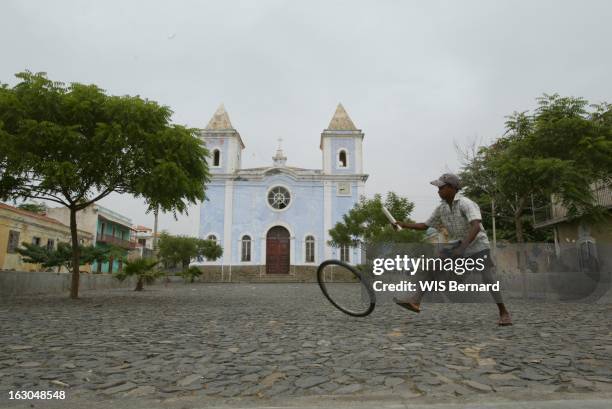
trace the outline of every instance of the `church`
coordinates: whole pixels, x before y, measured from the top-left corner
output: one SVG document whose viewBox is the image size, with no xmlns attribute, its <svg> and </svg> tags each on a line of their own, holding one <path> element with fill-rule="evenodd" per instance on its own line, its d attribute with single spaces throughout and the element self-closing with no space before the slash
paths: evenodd
<svg viewBox="0 0 612 409">
<path fill-rule="evenodd" d="M 339 104 L 328 126 L 320 135 L 319 145 L 322 155 L 322 169 L 306 169 L 289 165 L 280 144 L 270 163 L 257 168 L 242 168 L 241 159 L 249 138 L 243 138 L 233 126 L 223 104 L 219 107 L 206 127 L 200 134 L 210 154 L 209 166 L 212 180 L 207 186 L 207 199 L 200 204 L 199 238 L 215 240 L 223 247 L 223 256 L 219 260 L 197 262 L 205 272 L 214 267 L 231 280 L 231 274 L 244 278 L 311 275 L 320 262 L 331 258 L 340 259 L 351 264 L 359 264 L 362 258 L 361 249 L 349 247 L 334 248 L 326 244 L 330 238 L 328 232 L 354 205 L 364 193 L 364 188 L 368 175 L 363 171 L 362 150 L 363 132 L 355 126 L 343 106 Z"/>
</svg>

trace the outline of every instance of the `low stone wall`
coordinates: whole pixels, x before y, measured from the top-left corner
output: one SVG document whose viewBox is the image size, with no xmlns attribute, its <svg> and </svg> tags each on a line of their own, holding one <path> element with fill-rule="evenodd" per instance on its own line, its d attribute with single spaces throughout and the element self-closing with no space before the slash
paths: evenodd
<svg viewBox="0 0 612 409">
<path fill-rule="evenodd" d="M 598 273 L 597 277 L 579 272 L 553 273 L 533 273 L 523 274 L 510 270 L 498 271 L 495 278 L 500 281 L 500 286 L 505 297 L 547 300 L 580 300 L 584 302 L 595 301 L 610 295 L 612 276 L 610 272 Z M 230 273 L 229 267 L 211 266 L 199 266 L 203 273 L 196 281 L 208 283 L 217 282 L 248 283 L 316 283 L 316 266 L 291 266 L 290 274 L 284 275 L 265 275 L 265 266 L 233 266 Z M 337 271 L 334 271 L 334 281 L 339 282 L 352 281 L 352 277 L 346 277 Z M 481 282 L 480 275 L 475 275 L 472 279 L 468 278 L 466 282 Z M 491 295 L 484 293 L 481 298 L 488 300 Z"/>
<path fill-rule="evenodd" d="M 608 271 L 593 273 L 586 273 L 578 271 L 572 272 L 553 272 L 531 273 L 522 274 L 517 272 L 510 273 L 504 272 L 496 276 L 504 292 L 518 298 L 545 300 L 558 300 L 582 302 L 595 302 L 601 299 L 610 299 L 612 295 L 612 273 Z"/>
<path fill-rule="evenodd" d="M 15 296 L 29 294 L 68 293 L 70 289 L 71 279 L 71 273 L 41 272 L 29 272 L 0 270 L 0 296 Z M 103 289 L 114 288 L 135 287 L 135 280 L 131 278 L 126 279 L 123 283 L 119 281 L 110 274 L 90 274 L 82 273 L 80 277 L 79 287 L 80 291 L 85 290 Z"/>
<path fill-rule="evenodd" d="M 197 281 L 206 282 L 264 282 L 268 283 L 281 282 L 307 282 L 312 283 L 316 282 L 316 274 L 317 266 L 291 266 L 289 274 L 265 274 L 265 266 L 232 266 L 231 269 L 226 265 L 223 269 L 219 266 L 198 266 L 203 273 Z"/>
</svg>

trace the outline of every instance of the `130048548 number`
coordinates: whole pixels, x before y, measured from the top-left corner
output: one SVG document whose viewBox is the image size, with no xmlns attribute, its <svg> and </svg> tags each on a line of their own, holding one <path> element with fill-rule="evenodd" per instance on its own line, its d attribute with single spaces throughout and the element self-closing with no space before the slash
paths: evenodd
<svg viewBox="0 0 612 409">
<path fill-rule="evenodd" d="M 61 400 L 65 399 L 66 395 L 65 391 L 41 390 L 43 391 L 27 391 L 9 391 L 9 399 L 14 400 L 51 400 L 56 399 Z"/>
</svg>

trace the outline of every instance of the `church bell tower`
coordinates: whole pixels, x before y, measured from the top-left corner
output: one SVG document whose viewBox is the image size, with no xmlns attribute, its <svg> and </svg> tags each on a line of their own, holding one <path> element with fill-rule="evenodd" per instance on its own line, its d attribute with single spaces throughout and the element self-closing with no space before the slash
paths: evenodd
<svg viewBox="0 0 612 409">
<path fill-rule="evenodd" d="M 233 127 L 223 104 L 221 104 L 216 111 L 206 127 L 200 134 L 203 139 L 210 154 L 209 161 L 209 167 L 212 174 L 230 174 L 235 172 L 241 168 L 241 162 L 242 150 L 246 148 L 237 130 Z"/>
<path fill-rule="evenodd" d="M 363 131 L 357 129 L 341 103 L 339 103 L 333 116 L 327 128 L 321 133 L 320 146 L 323 156 L 323 173 L 328 175 L 351 174 L 363 174 L 362 142 L 364 137 Z"/>
</svg>

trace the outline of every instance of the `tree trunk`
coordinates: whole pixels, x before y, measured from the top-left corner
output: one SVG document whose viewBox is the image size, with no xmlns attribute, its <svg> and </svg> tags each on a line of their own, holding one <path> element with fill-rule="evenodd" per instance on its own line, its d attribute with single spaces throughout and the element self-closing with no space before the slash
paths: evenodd
<svg viewBox="0 0 612 409">
<path fill-rule="evenodd" d="M 514 213 L 515 231 L 517 243 L 524 243 L 524 234 L 522 218 L 523 211 L 524 211 L 527 199 L 527 195 L 522 197 L 518 198 L 516 208 Z"/>
<path fill-rule="evenodd" d="M 522 217 L 521 215 L 517 213 L 514 217 L 515 227 L 515 231 L 517 243 L 524 243 L 523 225 L 522 221 Z"/>
<path fill-rule="evenodd" d="M 72 272 L 70 294 L 70 298 L 74 299 L 78 299 L 79 286 L 80 272 L 79 274 L 80 264 L 80 252 L 77 227 L 76 214 L 77 211 L 72 207 L 70 209 L 70 226 L 72 246 L 73 253 L 72 256 Z"/>
<path fill-rule="evenodd" d="M 495 202 L 493 198 L 491 201 L 492 224 L 492 252 L 491 256 L 495 259 L 497 248 L 496 231 L 495 206 Z"/>
<path fill-rule="evenodd" d="M 519 270 L 521 274 L 521 279 L 522 295 L 525 300 L 527 297 L 527 277 L 525 257 L 524 250 L 524 235 L 522 218 L 522 214 L 525 206 L 526 199 L 527 198 L 523 197 L 519 200 L 516 211 L 514 215 L 515 229 L 517 244 L 517 262 Z"/>
<path fill-rule="evenodd" d="M 142 276 L 139 276 L 138 279 L 136 287 L 134 291 L 142 291 L 143 289 L 143 287 L 144 281 Z"/>
<path fill-rule="evenodd" d="M 158 223 L 159 205 L 155 208 L 154 215 L 154 219 L 153 240 L 153 251 L 156 258 L 157 256 L 157 246 L 158 244 L 157 239 Z"/>
</svg>

